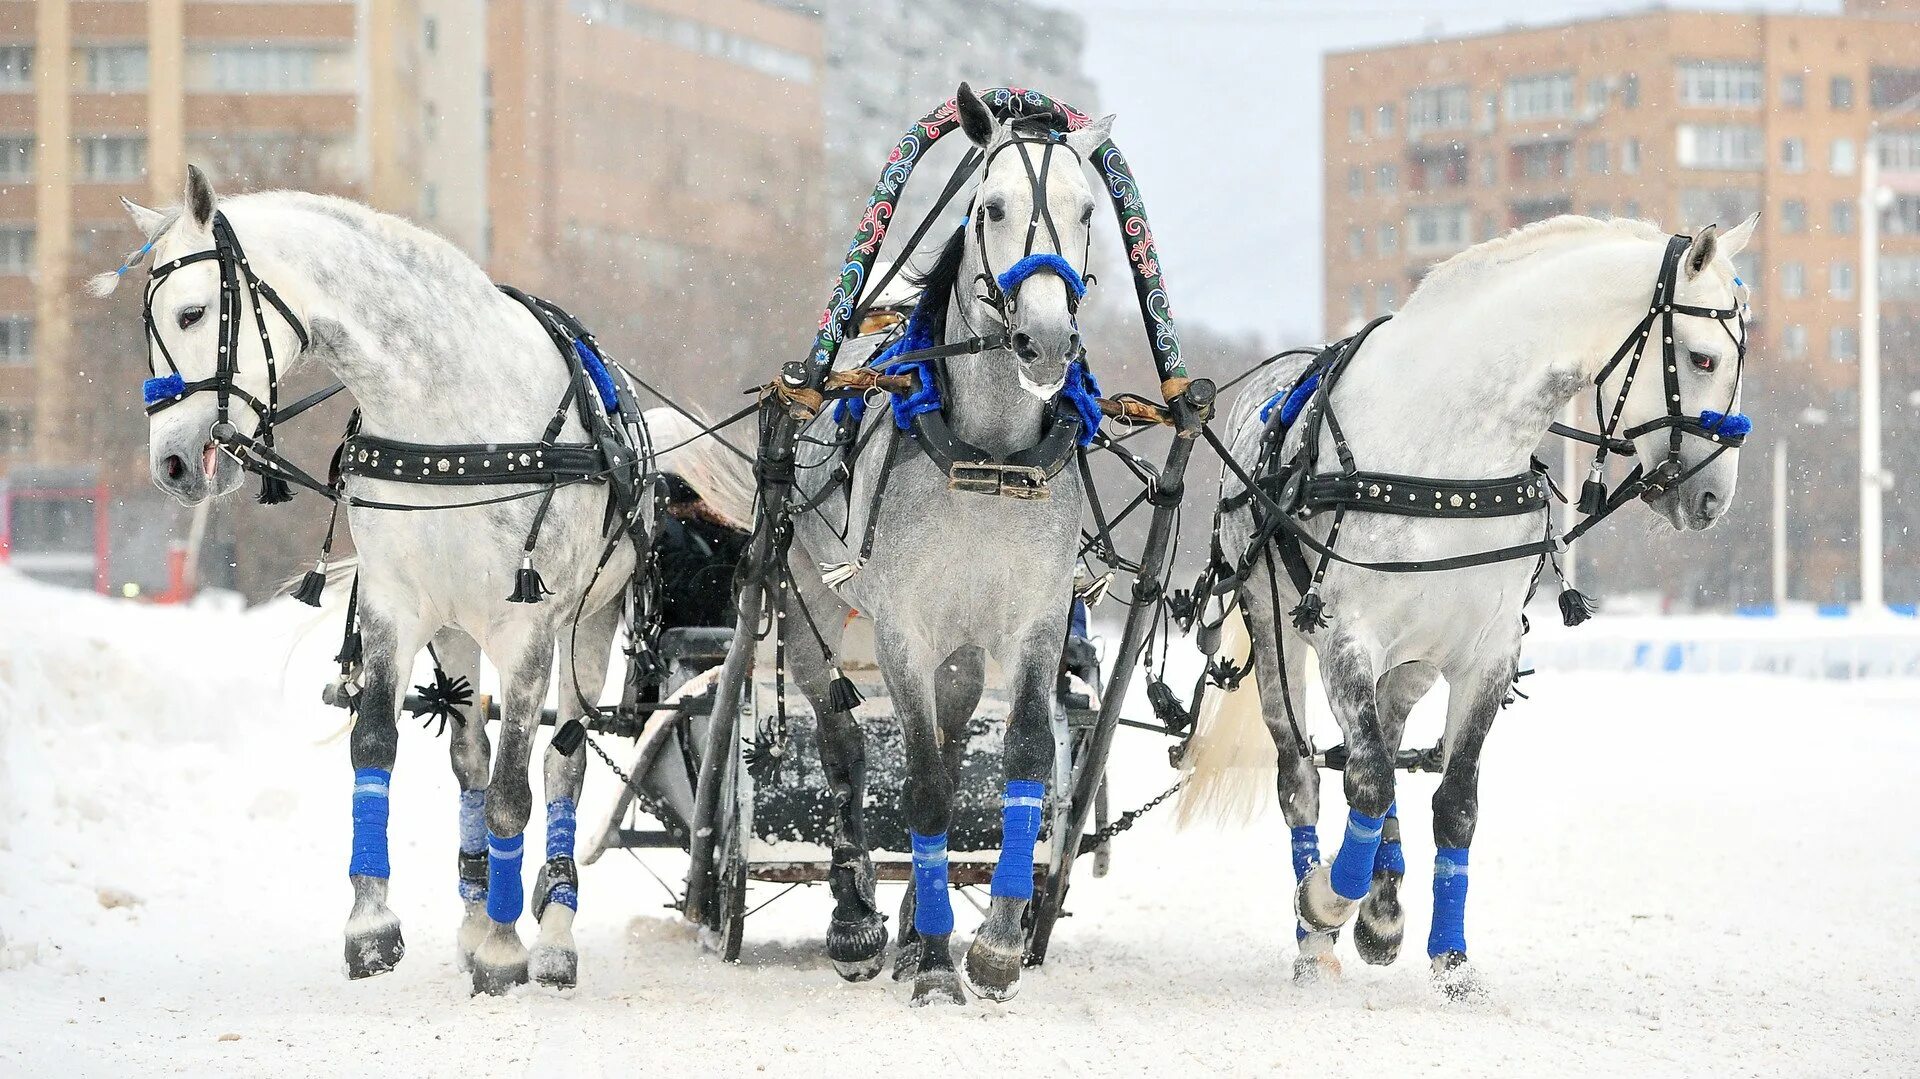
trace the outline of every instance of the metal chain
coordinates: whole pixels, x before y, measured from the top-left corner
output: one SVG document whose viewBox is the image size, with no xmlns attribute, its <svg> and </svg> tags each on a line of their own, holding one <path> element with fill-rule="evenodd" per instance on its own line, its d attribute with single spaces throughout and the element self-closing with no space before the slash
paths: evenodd
<svg viewBox="0 0 1920 1079">
<path fill-rule="evenodd" d="M 586 743 L 604 763 L 621 781 L 628 790 L 637 795 L 641 793 L 631 777 L 623 770 L 589 733 L 585 737 Z"/>
<path fill-rule="evenodd" d="M 1103 844 L 1115 836 L 1130 829 L 1140 818 L 1164 802 L 1181 789 L 1186 781 L 1184 777 L 1169 788 L 1137 808 L 1124 813 L 1106 826 L 1092 833 L 1088 838 L 1094 846 Z"/>
</svg>

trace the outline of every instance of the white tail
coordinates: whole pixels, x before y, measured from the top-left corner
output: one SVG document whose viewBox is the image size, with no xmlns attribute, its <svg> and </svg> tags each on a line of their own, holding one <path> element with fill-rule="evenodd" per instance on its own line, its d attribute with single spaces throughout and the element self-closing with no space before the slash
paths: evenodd
<svg viewBox="0 0 1920 1079">
<path fill-rule="evenodd" d="M 1251 669 L 1232 692 L 1211 685 L 1205 693 L 1193 735 L 1181 764 L 1185 782 L 1178 799 L 1174 818 L 1181 829 L 1205 820 L 1221 826 L 1248 823 L 1276 801 L 1277 759 L 1275 746 L 1263 715 L 1262 704 L 1255 675 Z M 1246 663 L 1252 648 L 1249 630 L 1237 604 L 1226 616 L 1219 656 L 1238 665 Z"/>
<path fill-rule="evenodd" d="M 756 488 L 752 465 L 711 435 L 702 435 L 701 425 L 673 408 L 661 407 L 646 410 L 644 417 L 653 445 L 667 451 L 658 455 L 657 469 L 677 475 L 700 495 L 708 507 L 739 529 L 750 529 L 753 525 Z M 753 452 L 750 426 L 739 425 L 720 435 L 749 453 Z"/>
</svg>

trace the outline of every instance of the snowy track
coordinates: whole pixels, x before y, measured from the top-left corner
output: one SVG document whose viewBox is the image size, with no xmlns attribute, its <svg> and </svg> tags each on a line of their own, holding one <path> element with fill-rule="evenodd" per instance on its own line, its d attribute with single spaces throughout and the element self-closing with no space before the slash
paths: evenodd
<svg viewBox="0 0 1920 1079">
<path fill-rule="evenodd" d="M 454 964 L 454 788 L 442 742 L 406 727 L 393 786 L 393 906 L 404 922 L 410 953 L 396 975 L 350 984 L 340 972 L 350 774 L 338 714 L 315 703 L 336 638 L 332 622 L 292 647 L 307 610 L 282 604 L 249 615 L 140 609 L 0 579 L 0 1028 L 0 1074 L 520 1074 L 538 1076 L 773 1074 L 865 1075 L 904 1065 L 967 1068 L 1008 1061 L 1036 1074 L 1909 1075 L 1920 1073 L 1920 850 L 1907 813 L 1920 756 L 1920 682 L 1825 684 L 1751 677 L 1542 674 L 1498 724 L 1487 749 L 1467 932 L 1491 993 L 1484 1004 L 1448 1007 L 1425 987 L 1429 776 L 1401 779 L 1410 866 L 1408 953 L 1391 969 L 1364 968 L 1343 942 L 1346 979 L 1334 986 L 1295 988 L 1285 828 L 1275 812 L 1246 832 L 1173 833 L 1158 813 L 1117 843 L 1111 877 L 1081 876 L 1049 959 L 1011 1006 L 915 1013 L 891 981 L 842 985 L 818 952 L 828 902 L 823 889 L 800 889 L 749 921 L 743 963 L 729 968 L 704 955 L 643 868 L 619 852 L 582 872 L 581 987 L 565 995 L 530 987 L 503 999 L 471 999 Z M 1134 805 L 1169 782 L 1161 743 L 1131 731 L 1118 740 L 1116 807 Z M 671 883 L 684 873 L 684 856 L 654 851 L 648 863 Z M 1439 716 L 1418 712 L 1409 743 L 1431 743 Z M 609 777 L 595 766 L 588 795 L 608 796 Z M 1325 820 L 1342 808 L 1330 783 Z"/>
</svg>

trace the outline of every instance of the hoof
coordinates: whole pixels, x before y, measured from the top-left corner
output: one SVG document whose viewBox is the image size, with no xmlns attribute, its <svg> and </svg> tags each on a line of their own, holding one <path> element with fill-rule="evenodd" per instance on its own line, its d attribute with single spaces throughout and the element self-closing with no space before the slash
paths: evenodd
<svg viewBox="0 0 1920 1079">
<path fill-rule="evenodd" d="M 975 995 L 994 1002 L 1003 1003 L 1014 998 L 1018 993 L 1025 950 L 1017 940 L 1011 949 L 984 936 L 977 937 L 963 958 L 964 985 Z"/>
<path fill-rule="evenodd" d="M 456 964 L 461 972 L 471 972 L 474 954 L 485 939 L 492 924 L 485 912 L 485 901 L 466 903 L 466 913 L 457 932 Z"/>
<path fill-rule="evenodd" d="M 578 979 L 578 955 L 573 949 L 540 944 L 535 946 L 529 957 L 527 972 L 540 984 L 554 988 L 564 989 L 576 987 Z M 527 976 L 523 972 L 522 981 Z"/>
<path fill-rule="evenodd" d="M 966 1000 L 959 976 L 955 970 L 949 967 L 922 971 L 916 977 L 910 1003 L 912 1007 L 923 1007 L 931 1005 L 947 1005 L 964 1006 Z"/>
<path fill-rule="evenodd" d="M 865 981 L 877 976 L 885 965 L 885 952 L 888 934 L 884 918 L 877 913 L 870 913 L 864 917 L 852 920 L 843 920 L 837 917 L 830 922 L 827 938 L 828 957 L 841 977 L 849 981 Z"/>
<path fill-rule="evenodd" d="M 405 945 L 397 918 L 388 913 L 384 921 L 365 926 L 350 926 L 345 942 L 345 967 L 348 978 L 358 980 L 388 973 L 396 967 L 405 954 Z"/>
<path fill-rule="evenodd" d="M 1338 894 L 1332 889 L 1330 865 L 1324 862 L 1313 866 L 1298 885 L 1295 904 L 1298 920 L 1310 931 L 1328 931 L 1340 928 L 1352 915 L 1357 903 Z"/>
<path fill-rule="evenodd" d="M 908 940 L 903 939 L 897 951 L 892 977 L 895 982 L 904 982 L 912 980 L 917 976 L 920 966 L 922 946 L 918 939 Z"/>
<path fill-rule="evenodd" d="M 518 985 L 525 984 L 529 977 L 528 954 L 512 924 L 492 923 L 487 936 L 474 954 L 471 969 L 473 994 L 499 995 Z"/>
<path fill-rule="evenodd" d="M 1463 952 L 1449 951 L 1433 958 L 1431 962 L 1432 982 L 1435 988 L 1450 1001 L 1465 1002 L 1484 998 L 1486 993 L 1476 970 Z"/>
<path fill-rule="evenodd" d="M 1334 950 L 1337 939 L 1337 932 L 1313 932 L 1299 940 L 1299 952 L 1293 962 L 1293 980 L 1298 985 L 1324 984 L 1338 981 L 1343 976 L 1342 966 Z"/>
<path fill-rule="evenodd" d="M 1383 966 L 1392 964 L 1396 959 L 1404 936 L 1405 914 L 1397 895 L 1398 880 L 1385 873 L 1376 875 L 1368 896 L 1361 902 L 1353 929 L 1353 939 L 1360 958 L 1370 965 Z"/>
</svg>

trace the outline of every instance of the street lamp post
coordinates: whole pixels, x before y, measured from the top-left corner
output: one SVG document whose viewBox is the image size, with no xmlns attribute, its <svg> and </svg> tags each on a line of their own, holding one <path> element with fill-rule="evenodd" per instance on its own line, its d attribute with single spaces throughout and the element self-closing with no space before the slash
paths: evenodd
<svg viewBox="0 0 1920 1079">
<path fill-rule="evenodd" d="M 1881 455 L 1881 406 L 1879 236 L 1881 214 L 1892 194 L 1882 184 L 1880 172 L 1881 121 L 1920 109 L 1920 95 L 1914 95 L 1871 120 L 1860 169 L 1861 183 L 1858 213 L 1861 244 L 1859 357 L 1860 367 L 1859 402 L 1860 417 L 1859 536 L 1860 603 L 1869 613 L 1884 610 L 1883 565 L 1883 495 L 1888 483 Z"/>
</svg>

